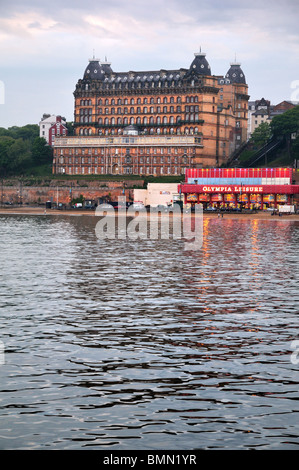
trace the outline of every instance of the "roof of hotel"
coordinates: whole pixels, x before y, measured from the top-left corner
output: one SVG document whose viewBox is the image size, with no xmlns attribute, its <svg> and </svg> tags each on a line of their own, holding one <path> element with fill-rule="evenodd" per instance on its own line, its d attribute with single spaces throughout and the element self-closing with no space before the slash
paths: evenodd
<svg viewBox="0 0 299 470">
<path fill-rule="evenodd" d="M 90 59 L 83 76 L 84 81 L 96 80 L 108 85 L 127 84 L 142 88 L 150 83 L 154 85 L 165 82 L 176 84 L 183 80 L 189 81 L 193 80 L 200 81 L 203 76 L 211 76 L 211 68 L 206 58 L 206 54 L 200 51 L 194 54 L 194 58 L 189 68 L 184 68 L 169 70 L 136 71 L 120 72 L 113 72 L 111 65 L 107 60 L 103 61 L 94 57 Z M 229 79 L 231 83 L 246 83 L 244 74 L 239 64 L 232 64 L 226 75 L 226 83 Z"/>
<path fill-rule="evenodd" d="M 228 71 L 226 75 L 226 78 L 230 79 L 231 83 L 245 84 L 246 82 L 245 76 L 243 72 L 239 63 L 231 63 L 230 69 Z"/>
</svg>

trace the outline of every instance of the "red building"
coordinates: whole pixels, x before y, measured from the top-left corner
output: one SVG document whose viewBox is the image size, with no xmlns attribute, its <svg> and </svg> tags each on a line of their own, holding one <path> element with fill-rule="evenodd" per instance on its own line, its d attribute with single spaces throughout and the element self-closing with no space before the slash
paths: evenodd
<svg viewBox="0 0 299 470">
<path fill-rule="evenodd" d="M 56 115 L 44 114 L 39 124 L 40 130 L 40 137 L 44 138 L 50 146 L 53 146 L 55 137 L 60 137 L 60 136 L 64 137 L 68 135 L 68 130 L 66 124 L 65 118 Z"/>
<path fill-rule="evenodd" d="M 50 127 L 49 132 L 49 145 L 52 146 L 53 146 L 54 142 L 54 138 L 57 136 L 61 136 L 65 137 L 67 135 L 68 131 L 66 126 L 62 121 L 61 115 L 56 117 L 56 122 Z"/>
<path fill-rule="evenodd" d="M 286 204 L 293 204 L 297 200 L 299 193 L 299 185 L 292 184 L 295 177 L 295 170 L 290 168 L 212 168 L 210 169 L 187 169 L 185 175 L 185 182 L 179 185 L 178 189 L 184 196 L 184 200 L 185 204 L 191 204 L 202 203 L 205 208 L 211 207 L 218 208 L 255 208 L 260 209 L 275 208 L 279 205 Z"/>
</svg>

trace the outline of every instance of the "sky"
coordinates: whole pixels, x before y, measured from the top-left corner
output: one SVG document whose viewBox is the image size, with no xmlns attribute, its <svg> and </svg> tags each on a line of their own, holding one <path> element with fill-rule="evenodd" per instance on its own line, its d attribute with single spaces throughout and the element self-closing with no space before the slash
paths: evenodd
<svg viewBox="0 0 299 470">
<path fill-rule="evenodd" d="M 189 68 L 196 52 L 205 51 L 213 75 L 225 75 L 234 60 L 240 63 L 249 87 L 250 100 L 265 98 L 276 104 L 284 100 L 299 101 L 299 0 L 293 0 L 125 0 L 62 0 L 0 0 L 0 127 L 21 126 L 28 124 L 38 124 L 44 113 L 62 115 L 69 121 L 73 121 L 75 87 L 93 55 L 101 60 L 107 58 L 115 72 Z"/>
</svg>

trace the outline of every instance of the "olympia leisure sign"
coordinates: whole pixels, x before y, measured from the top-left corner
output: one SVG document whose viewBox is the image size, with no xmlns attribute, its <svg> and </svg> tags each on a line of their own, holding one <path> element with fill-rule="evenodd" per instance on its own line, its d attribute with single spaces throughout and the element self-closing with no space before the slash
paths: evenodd
<svg viewBox="0 0 299 470">
<path fill-rule="evenodd" d="M 248 192 L 252 193 L 254 192 L 258 193 L 263 192 L 263 187 L 261 186 L 203 186 L 202 191 L 205 192 L 224 192 L 228 193 L 233 192 Z"/>
</svg>

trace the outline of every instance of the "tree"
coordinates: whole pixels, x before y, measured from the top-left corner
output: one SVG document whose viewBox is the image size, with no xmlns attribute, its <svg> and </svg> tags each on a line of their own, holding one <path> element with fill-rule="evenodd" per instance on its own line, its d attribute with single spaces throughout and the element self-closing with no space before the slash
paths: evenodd
<svg viewBox="0 0 299 470">
<path fill-rule="evenodd" d="M 270 126 L 267 122 L 263 122 L 255 129 L 251 136 L 251 139 L 255 145 L 259 148 L 263 147 L 268 141 L 270 139 L 271 135 L 271 130 Z"/>
<path fill-rule="evenodd" d="M 299 132 L 299 106 L 295 106 L 297 107 L 292 108 L 280 115 L 274 117 L 271 122 L 271 128 L 274 136 L 278 137 L 281 136 L 285 138 L 287 147 L 288 154 L 290 158 L 291 144 L 291 134 Z"/>
<path fill-rule="evenodd" d="M 9 169 L 9 150 L 12 145 L 13 145 L 14 141 L 14 139 L 10 137 L 3 135 L 1 136 L 0 137 L 0 171 L 1 175 L 6 175 Z"/>
<path fill-rule="evenodd" d="M 299 160 L 299 133 L 296 138 L 292 143 L 291 148 L 293 158 Z"/>
<path fill-rule="evenodd" d="M 37 165 L 39 165 L 47 163 L 51 163 L 53 158 L 53 152 L 51 147 L 49 146 L 44 138 L 36 137 L 33 142 L 32 147 L 32 154 L 33 162 Z"/>
<path fill-rule="evenodd" d="M 8 158 L 9 160 L 8 169 L 10 173 L 14 172 L 18 172 L 28 167 L 32 163 L 30 145 L 28 141 L 25 141 L 20 138 L 15 140 L 8 150 Z"/>
<path fill-rule="evenodd" d="M 283 136 L 287 137 L 291 134 L 299 131 L 299 106 L 297 106 L 273 118 L 270 125 L 274 136 Z"/>
</svg>

